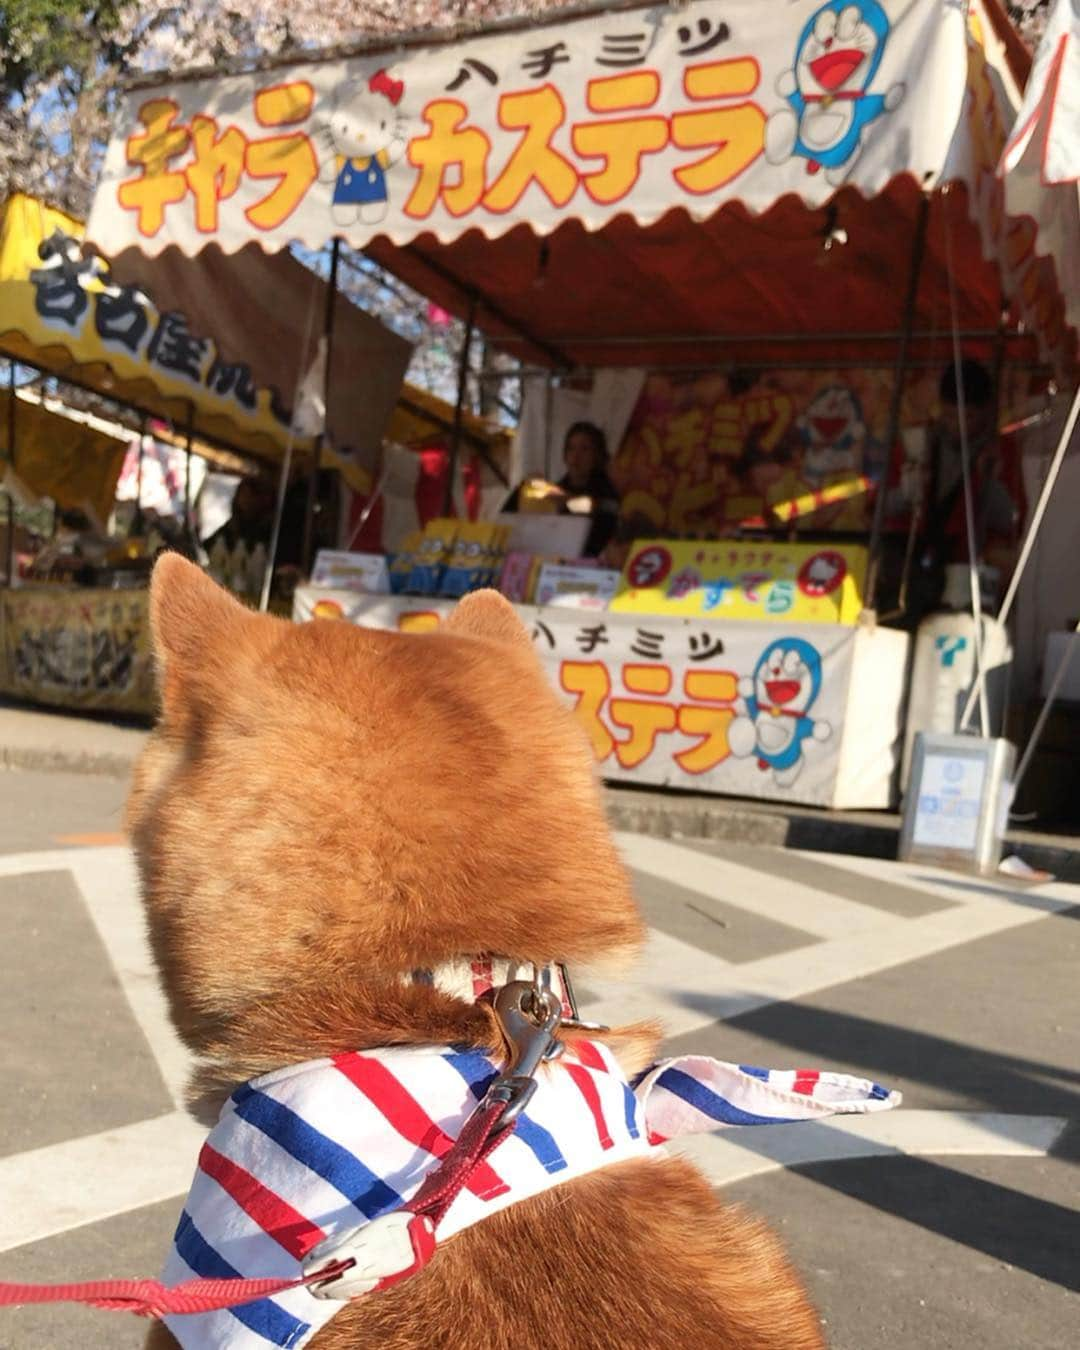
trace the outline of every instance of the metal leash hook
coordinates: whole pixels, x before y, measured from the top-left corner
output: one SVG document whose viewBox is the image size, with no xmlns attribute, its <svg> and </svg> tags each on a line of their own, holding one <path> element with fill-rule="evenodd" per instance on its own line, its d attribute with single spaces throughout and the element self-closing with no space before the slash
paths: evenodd
<svg viewBox="0 0 1080 1350">
<path fill-rule="evenodd" d="M 553 990 L 557 995 L 561 994 L 563 1009 L 561 1028 L 599 1032 L 605 1032 L 611 1029 L 605 1024 L 580 1019 L 577 1002 L 567 967 L 564 963 L 556 962 L 544 967 L 534 966 L 534 979 L 538 987 Z M 557 972 L 561 989 L 556 985 L 554 972 Z"/>
<path fill-rule="evenodd" d="M 526 981 L 514 981 L 502 987 L 495 996 L 494 1009 L 501 1030 L 512 1048 L 512 1057 L 506 1071 L 491 1083 L 486 1094 L 487 1101 L 505 1103 L 499 1127 L 510 1125 L 529 1101 L 536 1089 L 535 1075 L 542 1062 L 561 1053 L 562 1045 L 554 1038 L 562 1017 L 561 997 L 554 991 Z"/>
</svg>

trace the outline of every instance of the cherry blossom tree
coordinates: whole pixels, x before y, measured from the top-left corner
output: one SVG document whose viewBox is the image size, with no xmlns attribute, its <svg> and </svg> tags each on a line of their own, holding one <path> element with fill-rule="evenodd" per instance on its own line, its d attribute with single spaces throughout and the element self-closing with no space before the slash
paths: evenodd
<svg viewBox="0 0 1080 1350">
<path fill-rule="evenodd" d="M 382 35 L 426 29 L 480 26 L 499 18 L 558 10 L 574 0 L 346 0 L 172 0 L 5 0 L 0 9 L 0 199 L 10 191 L 24 190 L 85 219 L 121 87 L 131 77 L 198 66 L 220 66 Z M 433 319 L 425 300 L 357 254 L 339 274 L 343 291 L 418 345 L 412 376 L 440 394 L 453 393 L 457 356 L 463 341 L 463 326 L 440 315 Z M 326 274 L 326 256 L 305 254 L 302 261 Z"/>
</svg>

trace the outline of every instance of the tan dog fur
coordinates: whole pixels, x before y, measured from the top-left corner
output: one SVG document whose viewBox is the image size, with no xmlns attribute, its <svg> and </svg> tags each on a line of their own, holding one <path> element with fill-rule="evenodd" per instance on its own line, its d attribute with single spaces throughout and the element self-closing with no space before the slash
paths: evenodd
<svg viewBox="0 0 1080 1350">
<path fill-rule="evenodd" d="M 387 1044 L 465 1042 L 497 1050 L 501 1042 L 489 1012 L 398 977 L 460 954 L 488 951 L 576 966 L 637 949 L 643 930 L 606 824 L 584 737 L 550 688 L 516 612 L 494 592 L 469 595 L 437 634 L 405 636 L 321 621 L 302 626 L 251 614 L 178 556 L 166 555 L 154 568 L 151 613 L 163 695 L 160 723 L 137 769 L 128 811 L 155 953 L 177 1028 L 203 1062 L 197 1088 L 222 1095 L 255 1074 L 331 1053 Z M 456 1236 L 413 1281 L 346 1307 L 310 1342 L 314 1350 L 601 1350 L 616 1344 L 662 1350 L 815 1350 L 823 1345 L 817 1318 L 774 1238 L 760 1224 L 717 1202 L 704 1180 L 684 1161 L 626 1162 L 515 1206 Z M 610 1039 L 629 1067 L 650 1058 L 656 1034 L 632 1026 Z M 147 1343 L 162 1350 L 176 1342 L 158 1325 Z"/>
</svg>

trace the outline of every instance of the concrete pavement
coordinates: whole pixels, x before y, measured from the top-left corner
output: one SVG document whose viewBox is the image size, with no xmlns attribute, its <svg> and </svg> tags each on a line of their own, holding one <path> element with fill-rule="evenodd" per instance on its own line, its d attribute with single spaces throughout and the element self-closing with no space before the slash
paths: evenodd
<svg viewBox="0 0 1080 1350">
<path fill-rule="evenodd" d="M 684 838 L 895 858 L 901 817 L 889 812 L 832 811 L 678 791 L 666 791 L 619 784 L 604 789 L 608 813 L 614 829 L 662 838 Z M 44 710 L 0 700 L 0 767 L 88 774 L 125 782 L 147 736 L 147 728 L 136 721 Z M 1026 828 L 1010 830 L 1008 850 L 1061 879 L 1080 882 L 1080 838 Z"/>
<path fill-rule="evenodd" d="M 904 1090 L 906 1104 L 896 1113 L 826 1124 L 730 1130 L 687 1145 L 724 1195 L 768 1217 L 791 1249 L 820 1307 L 833 1350 L 1064 1350 L 1080 1318 L 1080 1105 L 1079 887 L 1061 883 L 1026 889 L 877 860 L 714 842 L 660 841 L 626 833 L 620 837 L 651 932 L 641 969 L 617 986 L 578 975 L 586 1015 L 663 1018 L 674 1050 L 698 1050 L 740 1063 L 848 1069 Z M 8 1045 L 0 1119 L 0 1278 L 55 1280 L 158 1272 L 203 1133 L 180 1109 L 188 1059 L 170 1029 L 147 949 L 130 856 L 115 837 L 124 785 L 106 777 L 0 773 L 0 909 L 7 960 L 0 1004 Z M 0 1311 L 0 1350 L 135 1350 L 145 1331 L 136 1320 L 64 1307 Z"/>
</svg>

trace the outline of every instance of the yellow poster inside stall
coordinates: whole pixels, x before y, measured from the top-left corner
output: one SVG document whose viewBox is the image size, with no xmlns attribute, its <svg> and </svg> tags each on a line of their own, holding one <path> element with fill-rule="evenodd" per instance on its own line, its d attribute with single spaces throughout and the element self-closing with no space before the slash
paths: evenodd
<svg viewBox="0 0 1080 1350">
<path fill-rule="evenodd" d="M 841 623 L 854 624 L 862 608 L 867 561 L 866 547 L 842 544 L 783 544 L 766 541 L 656 541 L 639 542 L 631 551 L 610 609 L 619 612 L 719 619 Z"/>
</svg>

